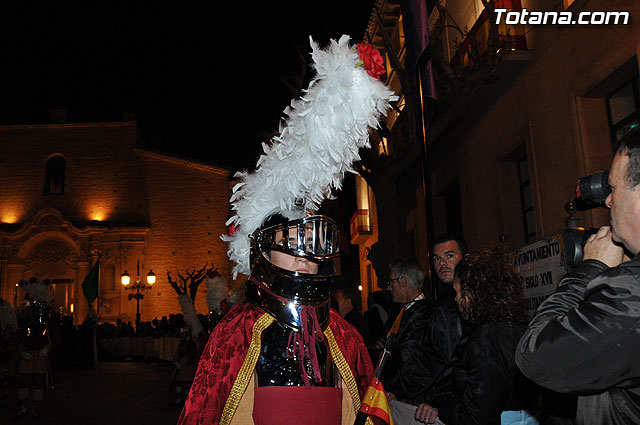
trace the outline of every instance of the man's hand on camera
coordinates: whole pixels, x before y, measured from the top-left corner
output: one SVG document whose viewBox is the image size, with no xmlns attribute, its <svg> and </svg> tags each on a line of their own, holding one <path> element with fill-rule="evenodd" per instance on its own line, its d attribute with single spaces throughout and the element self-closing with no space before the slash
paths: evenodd
<svg viewBox="0 0 640 425">
<path fill-rule="evenodd" d="M 610 226 L 604 226 L 599 229 L 597 233 L 590 236 L 584 248 L 584 260 L 593 259 L 601 261 L 610 267 L 614 267 L 618 265 L 623 261 L 624 253 L 624 249 L 620 246 L 614 243 L 612 239 Z"/>
</svg>

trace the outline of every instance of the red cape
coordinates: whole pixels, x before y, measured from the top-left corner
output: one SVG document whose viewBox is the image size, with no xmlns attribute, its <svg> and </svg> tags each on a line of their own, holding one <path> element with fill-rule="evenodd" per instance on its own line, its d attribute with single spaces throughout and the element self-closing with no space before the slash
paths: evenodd
<svg viewBox="0 0 640 425">
<path fill-rule="evenodd" d="M 202 354 L 190 392 L 178 421 L 178 425 L 218 424 L 226 402 L 234 382 L 244 360 L 251 342 L 252 329 L 257 319 L 265 313 L 264 309 L 249 303 L 244 303 L 234 307 L 214 329 Z M 358 332 L 337 313 L 331 309 L 329 326 L 342 353 L 349 366 L 358 386 L 361 399 L 374 372 L 372 364 L 362 338 Z"/>
</svg>

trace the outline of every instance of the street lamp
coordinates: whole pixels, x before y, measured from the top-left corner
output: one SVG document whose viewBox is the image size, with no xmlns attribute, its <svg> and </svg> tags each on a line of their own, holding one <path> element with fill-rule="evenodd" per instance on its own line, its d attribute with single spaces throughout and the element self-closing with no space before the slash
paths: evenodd
<svg viewBox="0 0 640 425">
<path fill-rule="evenodd" d="M 135 283 L 131 284 L 131 278 L 126 269 L 121 276 L 121 283 L 125 290 L 131 290 L 136 292 L 128 295 L 128 300 L 136 298 L 136 330 L 138 329 L 140 322 L 140 300 L 144 298 L 144 291 L 152 288 L 153 284 L 155 283 L 156 277 L 152 270 L 149 271 L 146 278 L 147 284 L 140 281 L 140 268 L 139 261 L 137 261 L 137 278 Z"/>
</svg>

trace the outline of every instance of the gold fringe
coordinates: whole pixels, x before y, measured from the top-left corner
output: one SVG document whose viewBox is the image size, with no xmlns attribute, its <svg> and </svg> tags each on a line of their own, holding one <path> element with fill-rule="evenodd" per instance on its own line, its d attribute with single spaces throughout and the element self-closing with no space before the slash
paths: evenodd
<svg viewBox="0 0 640 425">
<path fill-rule="evenodd" d="M 325 336 L 327 339 L 330 351 L 337 368 L 350 393 L 355 410 L 358 411 L 361 405 L 361 401 L 359 395 L 357 385 L 350 368 L 341 351 L 329 326 L 324 331 Z"/>
<path fill-rule="evenodd" d="M 357 385 L 350 368 L 341 351 L 329 326 L 325 329 L 324 334 L 327 339 L 330 351 L 337 368 L 350 393 L 356 414 L 360 408 L 361 402 Z M 366 421 L 366 425 L 374 425 L 370 417 L 369 416 Z"/>
<path fill-rule="evenodd" d="M 227 400 L 221 416 L 220 425 L 226 425 L 230 424 L 234 414 L 254 371 L 260 353 L 261 345 L 261 335 L 264 330 L 275 321 L 274 317 L 265 312 L 255 323 L 253 328 L 251 341 L 249 349 Z"/>
</svg>

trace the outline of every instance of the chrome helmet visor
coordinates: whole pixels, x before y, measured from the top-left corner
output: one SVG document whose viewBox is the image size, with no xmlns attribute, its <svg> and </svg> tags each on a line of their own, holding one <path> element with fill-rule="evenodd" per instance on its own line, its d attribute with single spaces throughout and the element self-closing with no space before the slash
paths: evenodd
<svg viewBox="0 0 640 425">
<path fill-rule="evenodd" d="M 306 258 L 313 261 L 319 261 L 332 258 L 339 254 L 339 234 L 337 224 L 331 219 L 325 216 L 315 215 L 272 226 L 261 230 L 258 243 L 260 251 L 276 250 L 288 254 Z"/>
</svg>

